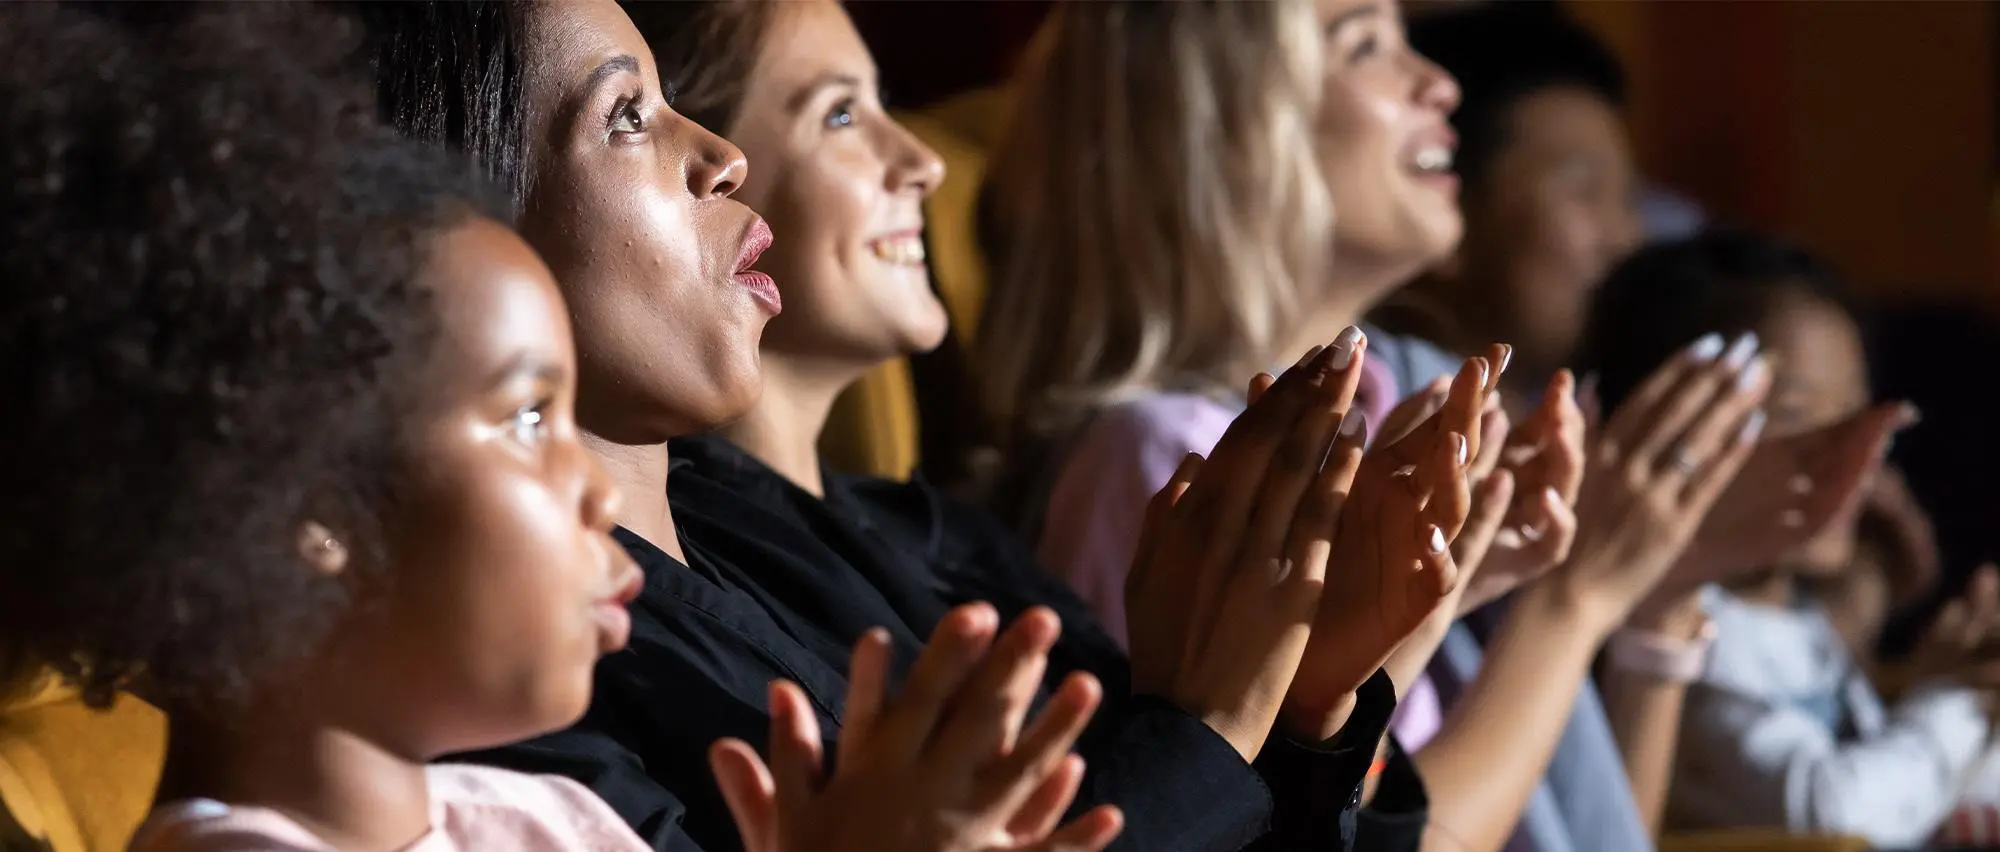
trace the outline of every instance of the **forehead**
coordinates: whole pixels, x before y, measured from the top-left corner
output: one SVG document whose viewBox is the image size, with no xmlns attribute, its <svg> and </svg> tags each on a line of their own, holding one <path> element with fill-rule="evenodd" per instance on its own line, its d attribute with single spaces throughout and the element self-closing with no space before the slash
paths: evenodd
<svg viewBox="0 0 2000 852">
<path fill-rule="evenodd" d="M 629 56 L 637 60 L 643 75 L 650 81 L 655 75 L 652 56 L 640 34 L 614 0 L 544 0 L 531 5 L 525 28 L 530 87 L 538 99 L 559 98 L 572 94 L 595 70 L 614 57 Z"/>
<path fill-rule="evenodd" d="M 802 0 L 774 4 L 758 64 L 759 73 L 774 75 L 772 79 L 792 79 L 809 78 L 827 72 L 874 75 L 872 56 L 843 8 L 832 0 Z"/>
<path fill-rule="evenodd" d="M 1625 160 L 1629 146 L 1622 117 L 1612 103 L 1590 89 L 1576 85 L 1556 85 L 1523 93 L 1507 108 L 1506 120 L 1509 146 L 1512 150 L 1531 155 L 1588 151 L 1609 154 Z"/>
<path fill-rule="evenodd" d="M 439 235 L 431 248 L 423 274 L 436 302 L 445 344 L 438 348 L 439 366 L 449 374 L 468 372 L 484 376 L 524 357 L 557 364 L 569 363 L 571 343 L 565 308 L 548 269 L 519 236 L 501 224 L 480 217 Z"/>
</svg>

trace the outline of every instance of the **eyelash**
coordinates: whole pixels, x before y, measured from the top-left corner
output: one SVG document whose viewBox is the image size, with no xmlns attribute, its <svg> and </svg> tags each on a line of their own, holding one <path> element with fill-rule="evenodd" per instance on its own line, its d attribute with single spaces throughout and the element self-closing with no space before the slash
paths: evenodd
<svg viewBox="0 0 2000 852">
<path fill-rule="evenodd" d="M 1369 35 L 1365 39 L 1355 46 L 1354 50 L 1350 53 L 1349 62 L 1358 61 L 1372 56 L 1379 52 L 1379 39 L 1373 35 Z"/>
<path fill-rule="evenodd" d="M 606 118 L 608 128 L 613 135 L 641 133 L 645 131 L 645 120 L 636 107 L 638 95 L 622 97 L 614 103 Z M 628 129 L 620 129 L 620 122 L 629 119 L 632 127 Z"/>
<path fill-rule="evenodd" d="M 854 109 L 855 101 L 851 98 L 847 98 L 840 101 L 833 106 L 825 118 L 825 124 L 828 128 L 835 129 L 852 126 L 855 122 Z"/>
<path fill-rule="evenodd" d="M 533 447 L 545 440 L 550 427 L 545 412 L 547 402 L 538 402 L 515 411 L 510 420 L 511 437 L 524 446 Z"/>
</svg>

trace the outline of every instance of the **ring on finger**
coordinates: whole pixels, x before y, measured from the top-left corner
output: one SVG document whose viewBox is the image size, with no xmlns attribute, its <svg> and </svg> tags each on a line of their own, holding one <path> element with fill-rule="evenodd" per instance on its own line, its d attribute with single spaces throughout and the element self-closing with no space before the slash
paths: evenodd
<svg viewBox="0 0 2000 852">
<path fill-rule="evenodd" d="M 1684 447 L 1675 447 L 1668 455 L 1666 460 L 1669 467 L 1684 476 L 1691 476 L 1698 471 L 1700 465 L 1698 460 Z"/>
</svg>

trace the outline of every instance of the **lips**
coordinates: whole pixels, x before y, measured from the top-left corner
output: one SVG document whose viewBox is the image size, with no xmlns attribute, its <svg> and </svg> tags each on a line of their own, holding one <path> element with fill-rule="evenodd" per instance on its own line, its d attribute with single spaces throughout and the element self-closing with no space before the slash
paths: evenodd
<svg viewBox="0 0 2000 852">
<path fill-rule="evenodd" d="M 732 277 L 739 284 L 747 289 L 753 298 L 765 311 L 774 316 L 782 312 L 782 299 L 774 280 L 767 274 L 751 268 L 773 243 L 773 235 L 762 217 L 755 219 L 743 239 L 741 251 Z"/>
<path fill-rule="evenodd" d="M 636 600 L 643 588 L 643 573 L 629 559 L 617 558 L 618 569 L 622 571 L 617 587 L 612 594 L 598 601 L 592 608 L 598 629 L 600 653 L 611 653 L 623 648 L 629 640 L 632 620 L 628 607 Z"/>
</svg>

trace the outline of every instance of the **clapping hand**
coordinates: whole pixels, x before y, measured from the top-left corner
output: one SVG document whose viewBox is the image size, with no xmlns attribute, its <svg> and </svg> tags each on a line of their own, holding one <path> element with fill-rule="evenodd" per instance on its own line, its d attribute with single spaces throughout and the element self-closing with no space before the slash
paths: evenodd
<svg viewBox="0 0 2000 852">
<path fill-rule="evenodd" d="M 742 740 L 724 739 L 711 748 L 711 765 L 748 852 L 994 852 L 1096 852 L 1110 843 L 1123 825 L 1115 807 L 1098 807 L 1058 829 L 1083 775 L 1082 759 L 1068 752 L 1100 699 L 1100 687 L 1087 673 L 1070 677 L 1050 699 L 1040 715 L 1023 730 L 1023 722 L 1046 667 L 1046 655 L 1061 626 L 1047 609 L 1030 610 L 996 641 L 997 616 L 991 607 L 979 604 L 956 608 L 940 623 L 898 697 L 885 699 L 889 660 L 887 634 L 872 630 L 855 647 L 837 764 L 830 779 L 824 773 L 819 726 L 807 698 L 794 683 L 779 681 L 771 688 L 770 764 Z"/>
</svg>

